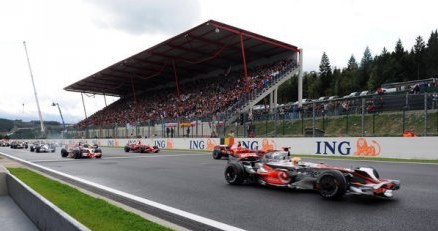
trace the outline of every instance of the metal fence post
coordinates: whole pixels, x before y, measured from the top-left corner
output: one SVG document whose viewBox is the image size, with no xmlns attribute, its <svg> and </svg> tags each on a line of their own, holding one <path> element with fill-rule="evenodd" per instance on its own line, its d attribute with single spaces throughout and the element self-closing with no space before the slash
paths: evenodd
<svg viewBox="0 0 438 231">
<path fill-rule="evenodd" d="M 424 110 L 425 114 L 424 129 L 424 136 L 427 136 L 427 118 L 428 120 L 427 113 L 427 94 L 425 91 L 424 96 Z"/>
<path fill-rule="evenodd" d="M 313 102 L 312 105 L 312 137 L 315 137 L 315 118 L 316 120 L 315 116 L 316 118 L 315 111 L 315 102 Z"/>
<path fill-rule="evenodd" d="M 362 98 L 362 112 L 361 119 L 362 137 L 366 136 L 365 135 L 365 130 L 364 132 L 365 128 L 364 122 L 365 116 L 365 98 Z"/>
</svg>

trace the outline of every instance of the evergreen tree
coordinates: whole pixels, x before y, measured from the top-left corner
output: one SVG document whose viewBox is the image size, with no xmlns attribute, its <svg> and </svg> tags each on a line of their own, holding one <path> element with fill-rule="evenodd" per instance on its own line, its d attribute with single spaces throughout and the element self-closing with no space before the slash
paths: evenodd
<svg viewBox="0 0 438 231">
<path fill-rule="evenodd" d="M 399 39 L 396 44 L 394 52 L 394 54 L 397 59 L 401 59 L 405 53 L 405 51 L 401 41 L 401 39 Z"/>
<path fill-rule="evenodd" d="M 359 71 L 357 75 L 358 81 L 358 85 L 364 87 L 361 89 L 363 89 L 367 88 L 367 84 L 370 78 L 371 74 L 372 67 L 373 63 L 373 60 L 371 52 L 368 46 L 365 49 L 360 65 Z"/>
<path fill-rule="evenodd" d="M 361 62 L 360 67 L 365 70 L 369 69 L 373 61 L 373 59 L 371 53 L 371 52 L 368 46 L 367 46 L 364 52 Z"/>
<path fill-rule="evenodd" d="M 351 55 L 351 56 L 348 62 L 347 66 L 347 70 L 352 71 L 356 71 L 358 69 L 358 65 L 355 58 L 354 59 L 354 55 Z"/>
<path fill-rule="evenodd" d="M 321 93 L 325 95 L 329 95 L 331 92 L 330 88 L 331 84 L 331 80 L 332 72 L 329 59 L 326 53 L 324 52 L 322 56 L 321 61 L 319 67 L 320 73 L 321 85 L 320 86 L 322 91 Z"/>
<path fill-rule="evenodd" d="M 427 67 L 426 76 L 429 77 L 434 77 L 438 76 L 438 31 L 436 30 L 432 31 L 431 35 L 428 41 L 426 51 L 425 64 Z"/>
</svg>

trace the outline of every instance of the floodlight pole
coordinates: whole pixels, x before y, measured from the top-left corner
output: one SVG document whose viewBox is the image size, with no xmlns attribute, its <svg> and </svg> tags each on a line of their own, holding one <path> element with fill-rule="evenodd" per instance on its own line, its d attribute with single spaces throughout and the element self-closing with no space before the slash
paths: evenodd
<svg viewBox="0 0 438 231">
<path fill-rule="evenodd" d="M 52 106 L 57 106 L 59 111 L 63 126 L 64 132 L 66 128 L 65 126 L 65 123 L 63 117 L 59 104 L 60 103 L 54 103 L 53 101 Z"/>
<path fill-rule="evenodd" d="M 30 62 L 27 50 L 26 43 L 24 40 L 23 43 L 26 55 L 29 68 L 31 78 L 34 91 L 35 98 L 37 106 L 40 122 L 41 132 L 44 133 L 44 127 L 42 115 L 40 108 L 35 85 L 33 76 Z"/>
<path fill-rule="evenodd" d="M 303 49 L 300 49 L 299 52 L 299 61 L 298 63 L 299 67 L 298 84 L 298 105 L 301 109 L 302 105 L 303 91 Z"/>
</svg>

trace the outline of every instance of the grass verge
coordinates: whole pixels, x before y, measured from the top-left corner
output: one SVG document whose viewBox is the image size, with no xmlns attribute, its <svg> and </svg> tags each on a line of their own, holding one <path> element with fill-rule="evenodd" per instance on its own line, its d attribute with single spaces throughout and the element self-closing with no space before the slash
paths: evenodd
<svg viewBox="0 0 438 231">
<path fill-rule="evenodd" d="M 43 176 L 30 170 L 23 168 L 7 168 L 10 172 L 30 187 L 61 209 L 92 230 L 99 231 L 113 231 L 152 230 L 157 231 L 172 230 L 149 221 L 138 215 L 128 212 L 101 199 L 92 197 L 74 188 Z"/>
<path fill-rule="evenodd" d="M 407 159 L 391 158 L 371 157 L 356 157 L 340 156 L 336 156 L 316 155 L 306 155 L 292 154 L 295 156 L 312 158 L 325 159 L 323 158 L 332 159 L 337 159 L 352 160 L 371 161 L 380 161 L 385 162 L 383 161 L 398 162 L 405 162 L 424 163 L 431 163 L 438 164 L 438 160 L 434 160 L 414 159 Z"/>
</svg>

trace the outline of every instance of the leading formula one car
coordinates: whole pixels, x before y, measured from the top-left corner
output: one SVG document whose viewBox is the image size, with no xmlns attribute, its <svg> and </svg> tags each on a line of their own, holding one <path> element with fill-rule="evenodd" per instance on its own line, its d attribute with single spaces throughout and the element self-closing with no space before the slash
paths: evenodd
<svg viewBox="0 0 438 231">
<path fill-rule="evenodd" d="M 151 146 L 142 144 L 139 142 L 135 142 L 137 143 L 129 143 L 124 147 L 124 151 L 126 152 L 133 151 L 131 152 L 149 153 L 157 153 L 161 150 L 157 147 L 159 146 Z"/>
<path fill-rule="evenodd" d="M 100 148 L 96 145 L 90 146 L 92 145 L 78 143 L 78 144 L 64 148 L 61 149 L 61 156 L 63 157 L 67 157 L 76 159 L 87 158 L 101 158 L 102 156 L 102 152 Z"/>
<path fill-rule="evenodd" d="M 289 158 L 287 152 L 283 151 L 274 151 L 265 154 L 261 157 L 253 153 L 244 153 L 231 156 L 225 169 L 225 180 L 232 185 L 239 185 L 243 183 L 257 183 L 263 185 L 268 185 L 295 189 L 314 190 L 318 191 L 321 196 L 326 199 L 333 199 L 342 197 L 345 194 L 366 195 L 389 198 L 393 196 L 393 191 L 400 189 L 400 180 L 381 179 L 378 173 L 373 167 L 360 167 L 355 169 L 351 169 L 327 165 L 301 161 L 300 157 Z"/>
</svg>

